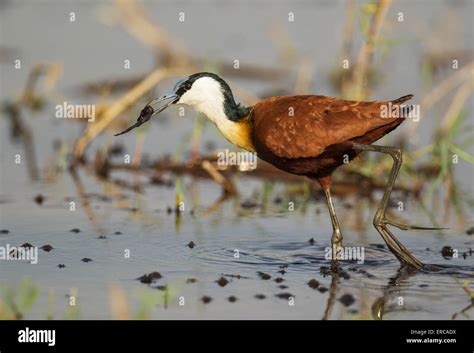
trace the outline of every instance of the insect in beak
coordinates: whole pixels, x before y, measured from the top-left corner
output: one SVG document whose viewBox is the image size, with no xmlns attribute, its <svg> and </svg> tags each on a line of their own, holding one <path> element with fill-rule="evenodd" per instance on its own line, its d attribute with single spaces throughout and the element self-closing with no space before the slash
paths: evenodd
<svg viewBox="0 0 474 353">
<path fill-rule="evenodd" d="M 140 126 L 149 120 L 153 115 L 158 114 L 167 108 L 171 105 L 179 100 L 179 96 L 173 92 L 172 94 L 168 94 L 160 98 L 153 100 L 146 105 L 142 110 L 135 124 L 129 127 L 123 131 L 114 135 L 114 136 L 118 136 L 126 133 Z M 151 106 L 162 102 L 166 102 L 160 108 L 156 109 Z"/>
</svg>

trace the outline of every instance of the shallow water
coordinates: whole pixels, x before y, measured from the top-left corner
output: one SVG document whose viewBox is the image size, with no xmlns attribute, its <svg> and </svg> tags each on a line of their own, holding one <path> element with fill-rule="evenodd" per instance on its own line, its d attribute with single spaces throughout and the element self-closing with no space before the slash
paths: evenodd
<svg viewBox="0 0 474 353">
<path fill-rule="evenodd" d="M 125 293 L 132 318 L 138 311 L 146 294 L 157 293 L 164 298 L 151 311 L 151 318 L 188 319 L 232 318 L 279 319 L 372 319 L 383 311 L 383 319 L 448 319 L 471 303 L 460 284 L 466 279 L 473 280 L 474 256 L 444 259 L 439 251 L 448 244 L 462 253 L 474 247 L 473 238 L 465 233 L 467 226 L 452 219 L 444 232 L 395 230 L 395 235 L 425 263 L 444 267 L 439 271 L 408 274 L 399 270 L 399 264 L 383 244 L 371 221 L 376 207 L 364 200 L 336 198 L 335 203 L 342 224 L 345 245 L 365 247 L 365 260 L 362 265 L 352 261 L 342 262 L 340 267 L 351 277 L 331 283 L 332 277 L 321 274 L 321 267 L 330 266 L 324 255 L 330 242 L 331 226 L 324 201 L 320 199 L 305 203 L 303 199 L 285 196 L 282 185 L 277 183 L 265 208 L 242 209 L 240 203 L 251 198 L 261 205 L 262 182 L 241 176 L 237 184 L 240 200 L 228 200 L 212 214 L 202 214 L 219 196 L 222 190 L 210 181 L 184 178 L 185 211 L 178 220 L 166 210 L 175 204 L 175 188 L 147 185 L 141 195 L 98 180 L 81 169 L 79 175 L 89 203 L 88 209 L 81 201 L 80 189 L 67 172 L 55 183 L 30 183 L 23 165 L 13 165 L 12 157 L 23 149 L 8 140 L 8 123 L 1 118 L 0 229 L 9 229 L 9 234 L 0 234 L 0 245 L 20 245 L 26 242 L 39 246 L 50 244 L 55 248 L 49 253 L 39 249 L 39 263 L 35 265 L 13 261 L 3 261 L 0 265 L 0 282 L 9 287 L 28 275 L 40 288 L 39 302 L 26 316 L 33 318 L 46 318 L 48 293 L 55 294 L 55 318 L 63 318 L 71 288 L 77 288 L 79 317 L 97 319 L 114 317 L 110 305 L 111 285 L 120 286 Z M 1 65 L 2 82 L 1 99 L 11 98 L 20 91 L 33 64 L 45 60 L 58 60 L 64 63 L 64 73 L 58 88 L 72 101 L 92 100 L 78 94 L 76 88 L 84 82 L 145 72 L 152 67 L 153 60 L 149 52 L 125 33 L 97 23 L 95 7 L 86 2 L 75 4 L 79 22 L 67 26 L 62 15 L 70 11 L 69 5 L 45 1 L 29 6 L 22 2 L 14 2 L 2 9 L 2 44 L 18 48 L 25 68 L 17 71 L 9 65 Z M 184 26 L 175 21 L 176 7 L 164 2 L 149 2 L 150 13 L 171 33 L 186 42 L 197 54 L 233 60 L 237 55 L 243 61 L 274 63 L 276 54 L 267 38 L 264 21 L 286 16 L 289 4 L 280 1 L 270 8 L 262 5 L 248 12 L 244 4 L 222 4 L 211 7 L 216 13 L 211 26 L 204 25 L 209 19 L 209 6 L 198 2 L 182 5 L 190 16 Z M 339 51 L 339 42 L 327 40 L 328 28 L 342 27 L 344 3 L 323 1 L 317 9 L 309 1 L 295 4 L 299 20 L 288 28 L 297 46 L 317 63 L 313 92 L 332 94 L 325 77 Z M 393 48 L 393 55 L 383 64 L 389 68 L 385 82 L 374 95 L 378 98 L 422 92 L 422 85 L 418 59 L 423 49 L 419 41 L 409 42 Z M 73 141 L 80 132 L 79 123 L 54 119 L 52 103 L 45 111 L 25 117 L 34 132 L 39 163 L 42 167 L 53 156 L 52 143 L 56 138 Z M 167 119 L 151 124 L 145 144 L 145 152 L 153 157 L 175 151 L 180 140 L 191 128 L 190 117 L 170 119 L 177 112 L 170 112 Z M 440 19 L 446 8 L 442 1 L 430 2 L 431 12 L 427 13 L 421 0 L 410 6 L 403 1 L 389 12 L 395 15 L 401 7 L 427 28 Z M 401 217 L 409 223 L 432 225 L 416 202 L 410 201 Z M 465 21 L 459 21 L 461 37 L 472 47 L 472 35 L 469 12 L 462 7 L 451 9 Z M 439 118 L 435 113 L 419 131 L 419 139 L 410 142 L 412 148 L 428 143 Z M 203 140 L 215 142 L 219 148 L 230 147 L 208 126 Z M 158 271 L 164 276 L 149 286 L 137 280 L 142 274 Z M 413 36 L 414 23 L 409 21 L 398 31 L 400 39 Z M 252 92 L 258 93 L 269 87 L 255 83 L 241 82 Z M 125 135 L 121 140 L 128 151 L 133 151 L 135 136 Z M 472 196 L 472 177 L 459 178 L 468 195 Z M 458 175 L 472 176 L 472 166 L 460 163 Z M 323 293 L 306 285 L 314 278 L 328 291 Z M 355 302 L 347 307 L 338 300 L 345 294 L 353 295 Z M 242 277 L 226 277 L 230 282 L 223 288 L 215 282 L 224 274 Z M 243 34 L 239 16 L 245 16 L 251 35 Z M 132 70 L 125 72 L 121 69 L 124 58 L 132 59 Z M 166 309 L 164 292 L 155 287 L 165 285 L 169 287 Z M 35 204 L 34 197 L 39 194 L 46 196 L 43 205 Z M 275 295 L 286 293 L 294 298 L 294 304 Z M 296 210 L 290 213 L 285 206 L 290 200 L 295 202 Z M 77 202 L 76 212 L 68 209 L 70 200 Z M 22 24 L 29 22 L 36 24 L 34 32 Z M 131 181 L 131 175 L 113 173 L 118 177 Z M 282 205 L 271 202 L 277 195 L 283 198 Z M 467 316 L 457 315 L 457 319 L 472 318 L 472 311 L 466 311 Z M 213 298 L 207 305 L 201 301 L 203 295 Z M 259 271 L 272 277 L 267 280 L 260 279 Z M 179 297 L 185 297 L 185 306 L 179 306 Z M 228 296 L 236 296 L 237 302 L 229 303 Z M 345 202 L 352 202 L 353 208 L 342 207 Z M 467 221 L 472 223 L 473 217 L 468 210 Z M 191 240 L 197 245 L 191 249 L 187 245 Z M 196 283 L 186 283 L 189 278 L 197 279 Z M 91 151 L 101 145 L 94 142 Z M 433 216 L 441 220 L 441 211 Z M 80 233 L 70 232 L 79 227 Z M 234 257 L 237 248 L 240 258 Z"/>
<path fill-rule="evenodd" d="M 331 277 L 321 274 L 321 266 L 328 267 L 330 263 L 325 257 L 325 249 L 330 243 L 330 227 L 324 204 L 318 201 L 309 203 L 304 214 L 298 201 L 294 212 L 282 211 L 282 206 L 270 203 L 264 213 L 260 208 L 241 210 L 239 202 L 230 200 L 214 214 L 203 216 L 197 207 L 193 216 L 188 210 L 181 215 L 178 229 L 175 215 L 166 213 L 167 203 L 174 198 L 174 188 L 147 187 L 143 197 L 126 192 L 117 210 L 117 200 L 103 201 L 98 197 L 90 198 L 90 205 L 97 217 L 102 239 L 80 209 L 75 212 L 68 211 L 68 200 L 77 200 L 72 179 L 67 174 L 60 186 L 24 186 L 23 194 L 9 198 L 0 207 L 10 233 L 1 235 L 1 244 L 20 245 L 27 242 L 35 246 L 50 244 L 55 248 L 50 252 L 39 251 L 39 263 L 35 265 L 10 261 L 2 262 L 1 279 L 12 283 L 27 275 L 41 287 L 42 301 L 46 301 L 46 294 L 52 290 L 57 297 L 56 314 L 60 318 L 64 313 L 70 288 L 78 288 L 78 306 L 81 318 L 111 318 L 109 285 L 120 285 L 125 291 L 132 313 L 138 312 L 142 291 L 158 292 L 157 286 L 169 285 L 169 296 L 167 309 L 162 302 L 152 312 L 152 318 L 323 318 L 331 292 L 322 293 L 309 287 L 306 282 L 314 278 L 320 282 L 320 287 L 331 288 Z M 459 284 L 471 277 L 474 270 L 474 256 L 447 260 L 441 256 L 440 249 L 448 244 L 462 252 L 472 247 L 471 236 L 450 231 L 438 236 L 426 231 L 412 232 L 396 232 L 402 242 L 409 246 L 422 261 L 428 264 L 446 266 L 443 270 L 406 276 L 398 273 L 398 262 L 385 247 L 376 231 L 370 226 L 358 233 L 351 230 L 350 215 L 354 210 L 338 207 L 343 226 L 346 246 L 363 246 L 366 252 L 363 265 L 353 261 L 342 262 L 341 267 L 351 278 L 340 278 L 335 290 L 335 304 L 328 318 L 373 318 L 372 307 L 379 298 L 384 297 L 384 319 L 447 319 L 470 303 Z M 194 185 L 197 195 L 218 195 L 219 189 L 210 182 L 202 181 Z M 81 176 L 87 191 L 103 195 L 100 182 L 85 174 Z M 149 286 L 136 280 L 139 276 L 158 270 L 163 277 Z M 351 294 L 356 302 L 347 308 L 337 300 L 344 294 Z M 35 306 L 30 315 L 35 318 L 46 317 L 45 306 Z M 31 196 L 40 192 L 47 197 L 41 206 L 34 203 Z M 222 288 L 216 282 L 222 274 L 242 277 L 226 277 L 230 282 Z M 288 293 L 295 298 L 291 307 L 288 300 L 275 297 L 280 293 Z M 260 186 L 258 182 L 248 184 L 249 196 Z M 261 280 L 259 271 L 270 274 L 271 280 Z M 205 295 L 214 299 L 206 305 L 199 300 Z M 364 216 L 370 225 L 370 213 L 374 210 L 369 208 Z M 27 218 L 18 217 L 22 210 L 29 210 Z M 185 307 L 178 305 L 179 297 L 185 297 Z M 201 207 L 205 208 L 213 202 L 202 200 Z M 234 295 L 238 300 L 232 304 L 227 300 Z M 186 245 L 191 241 L 197 245 L 191 249 Z M 185 283 L 190 278 L 195 278 L 197 283 Z M 265 294 L 265 299 L 254 298 L 258 294 Z M 77 226 L 81 233 L 69 232 Z M 91 258 L 91 262 L 83 263 L 82 258 Z M 285 279 L 280 283 L 274 282 L 277 277 Z M 139 211 L 129 210 L 139 204 Z M 57 268 L 58 264 L 65 264 L 66 268 Z M 401 296 L 404 305 L 397 305 Z M 234 258 L 236 248 L 240 258 Z M 389 284 L 396 279 L 397 286 Z M 289 287 L 280 290 L 280 284 Z M 130 257 L 124 255 L 129 249 Z"/>
</svg>

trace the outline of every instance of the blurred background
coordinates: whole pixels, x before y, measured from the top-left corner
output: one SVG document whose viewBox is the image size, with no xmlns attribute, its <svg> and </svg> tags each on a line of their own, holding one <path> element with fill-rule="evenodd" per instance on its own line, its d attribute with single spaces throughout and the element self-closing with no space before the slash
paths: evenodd
<svg viewBox="0 0 474 353">
<path fill-rule="evenodd" d="M 0 318 L 201 318 L 456 319 L 472 317 L 472 286 L 473 186 L 473 82 L 474 56 L 473 1 L 183 1 L 7 1 L 0 1 L 0 101 L 1 107 L 0 244 L 41 246 L 38 265 L 4 260 L 0 266 Z M 237 101 L 250 105 L 268 96 L 298 94 L 318 94 L 357 100 L 389 100 L 414 93 L 411 103 L 420 105 L 421 120 L 408 121 L 378 143 L 403 147 L 405 161 L 392 198 L 392 216 L 408 223 L 450 227 L 438 232 L 396 230 L 396 235 L 425 263 L 439 264 L 442 270 L 436 274 L 409 274 L 398 271 L 399 266 L 372 226 L 372 218 L 391 167 L 391 158 L 368 154 L 335 172 L 334 192 L 347 246 L 365 246 L 365 264 L 343 263 L 340 274 L 328 276 L 324 250 L 330 243 L 331 227 L 322 192 L 306 180 L 280 172 L 259 160 L 257 170 L 247 171 L 245 166 L 217 167 L 216 160 L 218 151 L 234 150 L 210 123 L 187 107 L 181 115 L 173 108 L 134 132 L 120 137 L 112 137 L 135 120 L 147 101 L 169 91 L 178 79 L 198 71 L 213 71 L 229 82 Z M 95 108 L 95 120 L 56 118 L 57 104 L 88 104 Z M 161 276 L 140 277 L 157 271 Z"/>
</svg>

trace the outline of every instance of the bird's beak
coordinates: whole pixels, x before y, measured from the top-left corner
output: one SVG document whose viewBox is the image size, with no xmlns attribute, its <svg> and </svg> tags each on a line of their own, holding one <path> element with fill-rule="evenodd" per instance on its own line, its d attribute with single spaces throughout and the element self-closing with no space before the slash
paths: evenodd
<svg viewBox="0 0 474 353">
<path fill-rule="evenodd" d="M 126 133 L 143 124 L 149 120 L 152 116 L 161 112 L 171 105 L 179 100 L 179 96 L 175 93 L 171 93 L 150 102 L 143 108 L 135 124 L 129 127 L 123 131 L 119 133 L 115 134 L 115 136 L 121 135 Z M 165 101 L 165 104 L 158 108 L 154 108 L 152 106 Z"/>
</svg>

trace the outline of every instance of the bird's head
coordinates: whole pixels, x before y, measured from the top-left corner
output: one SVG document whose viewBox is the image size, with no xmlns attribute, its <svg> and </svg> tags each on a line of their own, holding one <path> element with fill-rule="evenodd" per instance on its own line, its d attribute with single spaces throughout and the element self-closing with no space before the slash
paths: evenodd
<svg viewBox="0 0 474 353">
<path fill-rule="evenodd" d="M 163 111 L 172 105 L 183 104 L 191 106 L 204 114 L 212 121 L 217 123 L 219 119 L 228 119 L 235 122 L 248 114 L 249 109 L 241 106 L 235 103 L 232 92 L 226 82 L 216 74 L 207 72 L 200 72 L 180 80 L 176 83 L 172 92 L 150 102 L 143 108 L 135 124 L 115 136 L 123 134 L 141 125 L 147 121 L 153 116 Z"/>
</svg>

